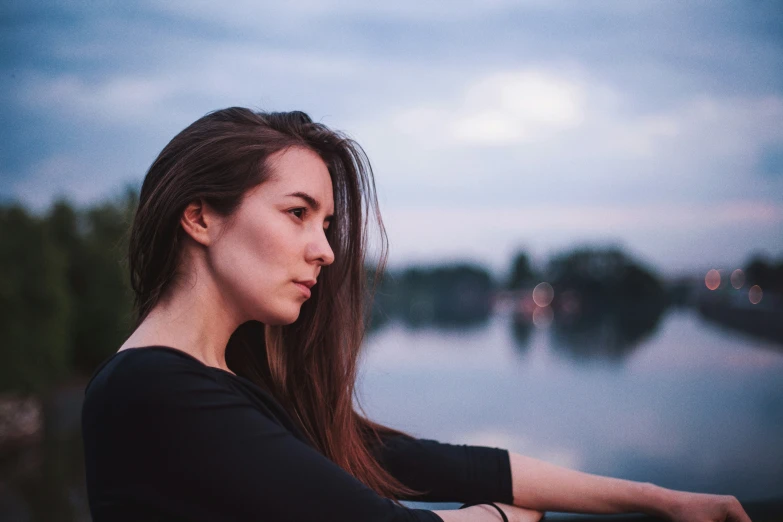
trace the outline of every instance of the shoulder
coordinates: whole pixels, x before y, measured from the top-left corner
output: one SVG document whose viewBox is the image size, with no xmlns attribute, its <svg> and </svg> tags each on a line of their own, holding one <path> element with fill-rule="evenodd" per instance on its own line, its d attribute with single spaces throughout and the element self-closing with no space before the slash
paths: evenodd
<svg viewBox="0 0 783 522">
<path fill-rule="evenodd" d="M 146 347 L 123 350 L 114 354 L 102 363 L 92 376 L 85 390 L 85 407 L 94 404 L 109 404 L 113 406 L 130 406 L 138 404 L 160 406 L 175 401 L 194 399 L 201 393 L 223 393 L 229 391 L 209 368 L 184 352 L 172 348 L 154 347 Z"/>
<path fill-rule="evenodd" d="M 94 441 L 105 437 L 147 446 L 155 444 L 172 444 L 197 432 L 217 440 L 227 436 L 226 431 L 237 430 L 244 433 L 253 428 L 263 434 L 286 434 L 284 425 L 264 407 L 227 382 L 227 377 L 185 354 L 181 355 L 174 350 L 141 348 L 116 353 L 95 374 L 86 391 L 82 407 L 82 427 L 85 439 Z"/>
<path fill-rule="evenodd" d="M 220 370 L 212 369 L 186 354 L 173 349 L 134 348 L 114 355 L 97 370 L 86 390 L 82 410 L 82 427 L 85 440 L 94 442 L 106 437 L 148 447 L 156 444 L 170 447 L 195 434 L 214 440 L 230 439 L 230 432 L 280 436 L 289 434 L 284 424 L 264 406 L 228 382 L 228 373 L 222 375 Z"/>
<path fill-rule="evenodd" d="M 215 379 L 209 368 L 189 354 L 173 348 L 158 346 L 133 348 L 120 351 L 110 358 L 109 365 L 113 365 L 115 371 L 118 376 L 130 378 L 141 375 L 148 377 L 181 375 L 182 374 L 203 376 L 215 381 Z"/>
<path fill-rule="evenodd" d="M 151 377 L 183 373 L 194 373 L 212 377 L 207 366 L 198 361 L 192 356 L 180 350 L 168 347 L 158 346 L 125 349 L 115 353 L 103 362 L 95 371 L 87 387 L 89 389 L 94 381 L 131 379 L 138 376 Z"/>
</svg>

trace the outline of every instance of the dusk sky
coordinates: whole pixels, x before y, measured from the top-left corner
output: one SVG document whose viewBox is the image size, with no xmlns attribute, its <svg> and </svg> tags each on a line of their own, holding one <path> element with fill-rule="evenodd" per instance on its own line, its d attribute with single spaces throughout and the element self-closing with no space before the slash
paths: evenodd
<svg viewBox="0 0 783 522">
<path fill-rule="evenodd" d="M 210 110 L 236 105 L 268 110 L 303 110 L 316 120 L 348 133 L 366 149 L 374 168 L 381 210 L 389 234 L 391 267 L 414 262 L 477 261 L 503 274 L 515 250 L 525 249 L 541 262 L 551 253 L 581 244 L 616 245 L 666 275 L 742 266 L 752 253 L 783 256 L 783 3 L 778 0 L 713 1 L 709 2 L 506 0 L 433 2 L 292 1 L 266 4 L 257 1 L 45 2 L 6 0 L 2 5 L 0 196 L 42 211 L 60 194 L 82 205 L 119 195 L 127 183 L 137 187 L 155 156 L 177 132 Z"/>
</svg>

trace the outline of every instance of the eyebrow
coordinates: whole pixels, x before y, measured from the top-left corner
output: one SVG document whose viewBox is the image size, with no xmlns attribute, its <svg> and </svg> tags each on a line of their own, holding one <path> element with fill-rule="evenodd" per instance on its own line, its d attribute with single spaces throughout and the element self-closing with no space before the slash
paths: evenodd
<svg viewBox="0 0 783 522">
<path fill-rule="evenodd" d="M 299 191 L 286 195 L 289 197 L 296 197 L 300 198 L 306 202 L 313 210 L 313 211 L 317 212 L 321 209 L 321 205 L 315 198 L 308 194 L 304 192 Z M 334 214 L 331 214 L 325 217 L 328 220 L 332 220 Z"/>
</svg>

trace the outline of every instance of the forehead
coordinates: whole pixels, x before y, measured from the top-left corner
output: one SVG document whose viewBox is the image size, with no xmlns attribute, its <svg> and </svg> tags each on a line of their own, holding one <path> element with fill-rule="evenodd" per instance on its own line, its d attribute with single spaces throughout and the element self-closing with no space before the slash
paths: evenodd
<svg viewBox="0 0 783 522">
<path fill-rule="evenodd" d="M 270 177 L 261 187 L 270 197 L 281 198 L 295 192 L 304 192 L 313 196 L 330 214 L 333 210 L 333 203 L 332 180 L 326 165 L 319 155 L 311 150 L 299 147 L 293 147 L 273 154 L 268 158 L 267 163 L 270 170 Z"/>
</svg>

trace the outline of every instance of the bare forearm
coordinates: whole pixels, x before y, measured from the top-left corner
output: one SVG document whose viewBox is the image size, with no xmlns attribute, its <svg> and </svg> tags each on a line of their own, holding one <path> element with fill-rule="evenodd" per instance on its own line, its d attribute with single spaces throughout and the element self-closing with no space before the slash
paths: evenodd
<svg viewBox="0 0 783 522">
<path fill-rule="evenodd" d="M 650 484 L 600 476 L 569 469 L 519 454 L 510 452 L 514 505 L 542 511 L 551 511 L 604 514 L 640 512 L 661 516 L 665 515 L 666 509 L 676 492 Z"/>
<path fill-rule="evenodd" d="M 452 510 L 445 510 L 433 511 L 445 522 L 497 522 L 501 520 L 499 513 L 495 509 L 490 506 L 484 505 L 478 505 L 462 509 Z"/>
<path fill-rule="evenodd" d="M 501 516 L 495 508 L 485 504 L 480 504 L 463 509 L 443 511 L 433 511 L 445 522 L 500 522 Z M 509 522 L 540 522 L 544 513 L 542 512 L 500 503 L 494 503 L 498 508 L 503 511 Z"/>
</svg>

